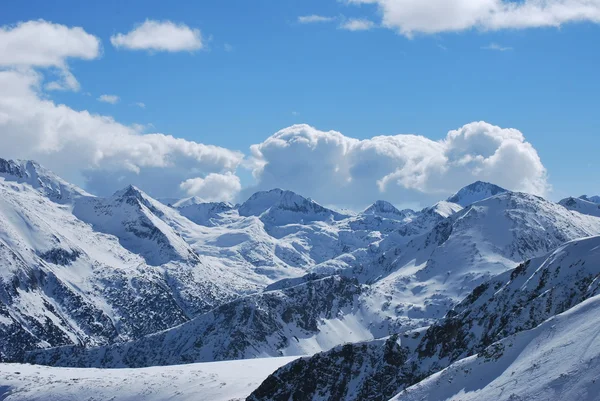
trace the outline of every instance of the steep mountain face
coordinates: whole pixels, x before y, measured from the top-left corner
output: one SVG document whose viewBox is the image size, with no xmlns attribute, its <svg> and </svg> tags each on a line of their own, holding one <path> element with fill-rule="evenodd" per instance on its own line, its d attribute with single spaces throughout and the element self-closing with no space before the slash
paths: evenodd
<svg viewBox="0 0 600 401">
<path fill-rule="evenodd" d="M 343 370 L 347 366 L 353 366 L 354 354 L 367 350 L 368 356 L 361 356 L 367 360 L 384 360 L 390 349 L 379 342 L 350 345 L 344 353 L 337 349 L 293 362 L 274 373 L 272 378 L 266 380 L 251 396 L 253 400 L 273 400 L 286 399 L 285 394 L 294 394 L 299 391 L 309 399 L 368 400 L 387 400 L 395 393 L 447 367 L 453 362 L 478 353 L 482 359 L 498 359 L 506 348 L 496 342 L 504 338 L 536 327 L 550 317 L 563 312 L 600 293 L 598 282 L 600 275 L 600 237 L 592 237 L 568 243 L 546 256 L 531 260 L 479 286 L 462 302 L 438 322 L 425 329 L 405 332 L 392 340 L 399 343 L 401 361 L 393 373 L 380 380 L 381 369 L 368 369 L 357 374 L 356 380 L 345 380 Z M 322 378 L 314 381 L 315 385 L 307 389 L 304 380 L 306 376 Z M 285 384 L 277 388 L 269 385 L 273 380 L 285 378 Z M 369 395 L 364 388 L 376 388 L 381 390 L 377 394 Z M 338 398 L 329 398 L 334 394 Z"/>
<path fill-rule="evenodd" d="M 74 204 L 57 204 L 55 191 L 47 197 L 47 187 L 37 187 L 5 173 L 0 180 L 0 360 L 21 360 L 26 350 L 71 344 L 91 346 L 129 340 L 177 325 L 240 294 L 258 290 L 255 285 L 233 272 L 203 263 L 196 255 L 186 259 L 178 258 L 161 265 L 150 265 L 143 257 L 124 248 L 117 237 L 100 232 L 76 217 L 71 211 L 85 204 L 98 205 L 99 199 L 83 196 L 73 199 Z M 107 217 L 107 221 L 122 222 L 114 217 L 123 211 L 143 212 L 136 223 L 134 218 L 127 221 L 134 227 L 147 228 L 146 221 L 160 223 L 151 208 L 135 196 L 127 196 L 123 193 L 116 205 L 108 201 L 102 206 L 112 206 L 119 211 Z M 164 238 L 157 235 L 140 236 L 140 242 Z M 137 249 L 132 237 L 128 237 L 130 249 Z M 125 236 L 131 234 L 125 229 L 117 234 Z"/>
<path fill-rule="evenodd" d="M 286 191 L 279 189 L 275 189 L 265 192 L 258 192 L 252 196 L 238 208 L 240 216 L 258 216 L 262 221 L 276 225 L 282 225 L 306 222 L 340 220 L 347 216 L 326 208 L 311 200 L 303 197 L 291 191 Z"/>
<path fill-rule="evenodd" d="M 69 203 L 75 199 L 84 196 L 92 196 L 80 188 L 65 181 L 50 171 L 44 168 L 34 161 L 12 160 L 8 160 L 0 158 L 0 178 L 4 178 L 5 181 L 10 181 L 22 184 L 27 184 L 40 192 L 53 201 L 59 203 Z"/>
<path fill-rule="evenodd" d="M 281 290 L 264 292 L 244 297 L 223 305 L 180 326 L 127 343 L 97 348 L 63 347 L 30 354 L 27 361 L 57 366 L 114 367 L 137 367 L 223 360 L 310 354 L 322 349 L 328 349 L 345 341 L 357 341 L 372 338 L 368 332 L 362 328 L 358 321 L 343 317 L 358 308 L 358 297 L 364 289 L 354 280 L 341 277 L 327 277 Z"/>
<path fill-rule="evenodd" d="M 399 210 L 389 202 L 381 200 L 378 200 L 370 206 L 364 210 L 361 214 L 366 215 L 373 215 L 385 218 L 403 221 L 416 217 L 416 212 L 412 211 L 414 210 L 406 209 L 401 211 Z"/>
<path fill-rule="evenodd" d="M 174 220 L 183 220 L 175 212 L 154 200 L 135 187 L 130 186 L 108 198 L 102 198 L 88 197 L 79 199 L 74 203 L 73 213 L 77 218 L 92 225 L 95 230 L 116 236 L 123 247 L 144 257 L 147 263 L 154 265 L 160 265 L 174 260 L 196 262 L 198 257 L 191 248 L 167 223 Z"/>
<path fill-rule="evenodd" d="M 559 203 L 559 204 L 570 210 L 578 212 L 584 214 L 593 216 L 600 217 L 600 203 L 596 203 L 580 198 L 576 198 L 571 197 L 563 199 Z"/>
<path fill-rule="evenodd" d="M 443 401 L 495 400 L 502 401 L 527 400 L 581 400 L 592 401 L 597 399 L 600 392 L 600 383 L 597 379 L 600 374 L 600 343 L 598 336 L 600 297 L 596 296 L 567 311 L 548 320 L 532 330 L 518 333 L 492 345 L 475 356 L 463 359 L 454 363 L 446 369 L 433 375 L 395 396 L 391 401 L 415 401 L 420 400 Z"/>
<path fill-rule="evenodd" d="M 310 358 L 302 358 L 293 362 L 285 368 L 278 370 L 267 378 L 247 399 L 248 401 L 271 400 L 342 400 L 346 399 L 367 400 L 386 400 L 385 394 L 393 394 L 397 390 L 396 381 L 399 370 L 407 361 L 408 353 L 397 343 L 397 335 L 385 340 L 378 340 L 367 343 L 348 344 L 337 347 L 326 353 L 318 354 Z M 297 375 L 299 371 L 304 374 L 300 382 Z"/>
<path fill-rule="evenodd" d="M 482 200 L 502 193 L 507 192 L 507 190 L 496 185 L 486 182 L 478 181 L 463 188 L 447 199 L 450 202 L 458 204 L 465 207 Z"/>
</svg>

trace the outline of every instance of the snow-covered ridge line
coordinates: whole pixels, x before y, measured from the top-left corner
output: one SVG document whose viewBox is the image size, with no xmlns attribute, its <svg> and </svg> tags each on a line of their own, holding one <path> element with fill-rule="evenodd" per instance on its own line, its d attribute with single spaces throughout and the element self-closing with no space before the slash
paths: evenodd
<svg viewBox="0 0 600 401">
<path fill-rule="evenodd" d="M 494 348 L 494 343 L 514 334 L 536 327 L 547 319 L 565 311 L 600 293 L 600 236 L 569 242 L 546 256 L 528 261 L 511 271 L 502 274 L 479 286 L 459 305 L 438 322 L 427 329 L 409 331 L 397 337 L 390 338 L 386 343 L 376 342 L 343 346 L 302 360 L 296 361 L 279 369 L 256 390 L 249 399 L 254 401 L 284 399 L 300 391 L 308 397 L 331 397 L 348 400 L 386 400 L 394 394 L 447 367 L 453 362 L 481 352 L 486 356 Z M 354 363 L 361 361 L 381 361 L 376 363 L 368 362 L 369 369 L 363 370 Z M 274 380 L 284 385 L 272 386 Z M 360 371 L 360 375 L 351 375 L 356 370 Z M 494 357 L 498 357 L 503 353 L 495 352 Z M 308 379 L 310 386 L 305 385 Z"/>
</svg>

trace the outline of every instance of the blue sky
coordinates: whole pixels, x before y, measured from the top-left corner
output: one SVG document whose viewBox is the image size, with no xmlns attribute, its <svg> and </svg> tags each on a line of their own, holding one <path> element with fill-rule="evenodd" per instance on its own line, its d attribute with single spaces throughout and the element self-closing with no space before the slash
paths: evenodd
<svg viewBox="0 0 600 401">
<path fill-rule="evenodd" d="M 6 3 L 0 16 L 0 26 L 40 19 L 69 27 L 81 27 L 102 42 L 101 54 L 95 60 L 68 59 L 69 69 L 81 84 L 80 91 L 49 91 L 43 95 L 57 104 L 63 103 L 73 109 L 110 116 L 122 124 L 151 124 L 145 132 L 158 132 L 196 142 L 215 145 L 247 154 L 250 146 L 295 123 L 306 123 L 322 131 L 336 130 L 351 138 L 366 139 L 377 135 L 418 134 L 437 141 L 444 138 L 448 131 L 480 119 L 500 127 L 519 129 L 536 150 L 548 173 L 548 181 L 553 189 L 547 195 L 556 200 L 568 195 L 600 192 L 598 169 L 600 89 L 600 26 L 593 21 L 567 22 L 558 27 L 509 28 L 489 31 L 477 28 L 416 34 L 410 38 L 390 26 L 361 31 L 340 30 L 338 25 L 352 18 L 367 19 L 380 26 L 383 12 L 374 4 L 350 4 L 340 1 L 224 1 L 126 1 L 80 2 L 14 1 Z M 148 19 L 181 23 L 201 31 L 204 48 L 196 51 L 166 52 L 117 50 L 110 42 L 111 35 L 128 32 Z M 298 23 L 298 17 L 308 15 L 334 17 L 335 21 L 307 24 Z M 97 101 L 101 93 L 120 96 L 117 105 Z M 244 187 L 252 180 L 249 169 L 237 169 Z M 145 109 L 133 105 L 143 101 Z M 493 44 L 503 50 L 488 48 Z"/>
</svg>

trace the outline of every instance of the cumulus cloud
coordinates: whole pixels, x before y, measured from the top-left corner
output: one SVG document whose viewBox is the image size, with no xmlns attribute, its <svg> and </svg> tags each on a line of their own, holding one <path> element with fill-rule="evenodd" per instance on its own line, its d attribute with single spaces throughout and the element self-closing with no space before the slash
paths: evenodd
<svg viewBox="0 0 600 401">
<path fill-rule="evenodd" d="M 177 24 L 170 21 L 163 21 L 147 20 L 131 31 L 125 34 L 121 33 L 111 36 L 110 41 L 117 48 L 122 48 L 132 50 L 142 50 L 174 52 L 199 50 L 203 48 L 202 36 L 200 30 L 191 28 L 184 24 Z"/>
<path fill-rule="evenodd" d="M 87 111 L 76 111 L 65 105 L 59 105 L 45 98 L 39 91 L 42 79 L 40 74 L 32 70 L 23 71 L 7 70 L 0 73 L 0 157 L 30 159 L 37 160 L 68 180 L 84 186 L 93 193 L 107 195 L 128 184 L 137 185 L 155 196 L 175 196 L 182 191 L 178 185 L 187 179 L 206 176 L 211 173 L 234 173 L 244 157 L 241 153 L 215 146 L 207 145 L 158 133 L 142 134 L 137 126 L 127 126 L 119 123 L 110 117 L 92 114 Z"/>
<path fill-rule="evenodd" d="M 45 89 L 50 90 L 80 90 L 80 84 L 69 70 L 67 60 L 73 58 L 88 60 L 97 58 L 100 53 L 100 40 L 79 27 L 70 27 L 41 20 L 22 22 L 15 25 L 0 27 L 0 67 L 9 68 L 49 68 L 53 69 L 58 79 L 46 84 Z"/>
<path fill-rule="evenodd" d="M 491 30 L 533 28 L 540 27 L 557 27 L 566 23 L 587 21 L 595 23 L 600 23 L 600 0 L 524 0 L 520 1 L 504 0 L 346 0 L 356 4 L 368 3 L 377 5 L 382 17 L 383 25 L 409 37 L 417 33 L 431 34 L 443 32 L 460 31 L 471 29 Z"/>
<path fill-rule="evenodd" d="M 145 103 L 141 102 L 135 102 L 134 105 L 140 108 L 144 109 L 146 107 Z"/>
<path fill-rule="evenodd" d="M 361 31 L 368 30 L 372 29 L 375 25 L 372 21 L 364 19 L 350 19 L 341 23 L 339 27 L 342 29 L 352 31 Z"/>
<path fill-rule="evenodd" d="M 119 96 L 115 95 L 102 94 L 104 95 L 100 95 L 97 99 L 98 101 L 111 104 L 115 104 L 119 102 L 120 99 Z"/>
<path fill-rule="evenodd" d="M 513 129 L 505 129 L 483 122 L 474 122 L 448 133 L 443 140 L 434 141 L 422 136 L 410 135 L 378 136 L 363 140 L 347 137 L 336 131 L 323 132 L 307 125 L 295 125 L 277 132 L 262 143 L 252 146 L 253 173 L 258 183 L 256 187 L 246 190 L 244 196 L 257 189 L 281 187 L 293 190 L 327 204 L 358 208 L 380 198 L 401 204 L 415 203 L 426 205 L 446 197 L 461 187 L 477 180 L 487 180 L 510 189 L 542 194 L 548 190 L 546 170 L 533 146 L 527 142 L 520 131 Z"/>
<path fill-rule="evenodd" d="M 299 16 L 298 18 L 298 22 L 304 24 L 316 23 L 329 22 L 335 20 L 335 17 L 331 17 L 318 15 L 307 15 L 305 16 Z"/>
<path fill-rule="evenodd" d="M 188 179 L 180 184 L 180 188 L 186 192 L 190 196 L 197 196 L 208 201 L 233 201 L 242 188 L 240 178 L 231 172 L 224 173 L 226 174 L 210 173 L 205 178 L 200 177 Z"/>
</svg>

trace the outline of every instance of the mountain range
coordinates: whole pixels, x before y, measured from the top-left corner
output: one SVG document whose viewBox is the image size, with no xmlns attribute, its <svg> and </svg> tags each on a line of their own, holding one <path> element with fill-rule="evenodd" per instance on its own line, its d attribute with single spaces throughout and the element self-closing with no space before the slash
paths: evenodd
<svg viewBox="0 0 600 401">
<path fill-rule="evenodd" d="M 196 198 L 157 200 L 131 185 L 106 198 L 97 197 L 65 181 L 33 161 L 0 161 L 0 361 L 69 367 L 134 368 L 270 357 L 303 357 L 274 371 L 250 396 L 250 400 L 287 400 L 300 393 L 307 399 L 372 400 L 458 397 L 453 386 L 441 389 L 439 382 L 450 375 L 468 381 L 467 369 L 488 385 L 480 387 L 491 395 L 498 389 L 492 385 L 503 377 L 496 366 L 523 363 L 508 344 L 529 351 L 534 343 L 548 348 L 566 345 L 542 341 L 553 318 L 564 331 L 591 313 L 598 294 L 597 280 L 600 275 L 600 199 L 593 197 L 568 198 L 556 203 L 530 194 L 510 191 L 489 183 L 477 181 L 443 201 L 421 210 L 400 209 L 380 199 L 361 212 L 339 212 L 288 190 L 276 189 L 256 193 L 239 205 Z"/>
</svg>

